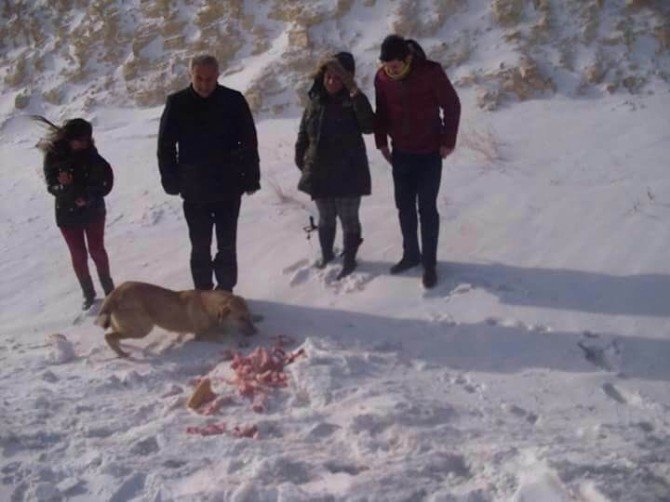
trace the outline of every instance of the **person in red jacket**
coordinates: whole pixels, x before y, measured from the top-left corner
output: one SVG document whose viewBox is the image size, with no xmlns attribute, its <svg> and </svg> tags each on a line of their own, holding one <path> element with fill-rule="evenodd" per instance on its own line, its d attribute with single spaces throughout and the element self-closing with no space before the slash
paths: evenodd
<svg viewBox="0 0 670 502">
<path fill-rule="evenodd" d="M 452 153 L 455 147 L 460 115 L 460 100 L 440 64 L 427 60 L 419 44 L 397 35 L 389 35 L 382 42 L 380 59 L 382 64 L 375 77 L 376 107 L 375 136 L 376 146 L 392 166 L 395 202 L 398 212 L 403 241 L 403 254 L 401 260 L 390 268 L 390 273 L 397 274 L 423 264 L 423 287 L 432 288 L 437 282 L 437 247 L 440 221 L 436 203 L 441 180 L 442 160 Z M 421 249 L 417 237 L 419 217 L 421 228 Z M 391 149 L 387 143 L 391 137 Z"/>
</svg>

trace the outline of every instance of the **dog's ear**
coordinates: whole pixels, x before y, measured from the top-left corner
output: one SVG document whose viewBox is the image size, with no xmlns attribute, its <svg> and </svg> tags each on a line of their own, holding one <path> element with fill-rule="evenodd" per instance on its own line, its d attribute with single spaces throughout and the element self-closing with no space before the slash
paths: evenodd
<svg viewBox="0 0 670 502">
<path fill-rule="evenodd" d="M 231 309 L 226 305 L 222 305 L 219 309 L 217 313 L 217 318 L 218 324 L 222 324 L 226 318 L 230 315 L 231 311 Z"/>
</svg>

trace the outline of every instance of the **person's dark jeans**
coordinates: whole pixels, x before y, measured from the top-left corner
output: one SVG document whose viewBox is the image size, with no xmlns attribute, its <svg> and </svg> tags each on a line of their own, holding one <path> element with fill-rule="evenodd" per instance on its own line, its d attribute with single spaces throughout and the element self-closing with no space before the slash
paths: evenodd
<svg viewBox="0 0 670 502">
<path fill-rule="evenodd" d="M 195 288 L 202 290 L 211 290 L 213 286 L 212 275 L 216 278 L 218 288 L 232 291 L 237 282 L 236 233 L 241 200 L 241 196 L 232 196 L 224 201 L 211 203 L 200 203 L 183 201 L 184 212 L 189 230 L 189 235 L 192 247 L 190 265 Z M 213 226 L 216 234 L 217 253 L 213 261 L 211 255 Z"/>
<path fill-rule="evenodd" d="M 437 208 L 437 197 L 441 181 L 442 165 L 442 160 L 439 153 L 427 154 L 417 154 L 394 151 L 392 158 L 395 202 L 398 212 L 403 241 L 403 258 L 415 259 L 420 256 L 424 268 L 435 268 L 437 260 L 437 248 L 440 220 Z M 417 207 L 421 228 L 421 251 L 419 247 L 418 236 Z"/>
</svg>

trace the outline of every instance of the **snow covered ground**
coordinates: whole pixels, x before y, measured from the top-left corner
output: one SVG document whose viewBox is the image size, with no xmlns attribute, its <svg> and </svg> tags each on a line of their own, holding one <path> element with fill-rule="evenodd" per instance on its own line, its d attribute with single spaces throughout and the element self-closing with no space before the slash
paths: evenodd
<svg viewBox="0 0 670 502">
<path fill-rule="evenodd" d="M 28 92 L 23 111 L 15 111 L 18 95 L 7 86 L 0 92 L 0 501 L 670 501 L 670 99 L 666 50 L 658 49 L 651 34 L 659 18 L 636 2 L 608 2 L 600 11 L 576 1 L 527 3 L 518 29 L 493 22 L 488 2 L 355 2 L 349 11 L 307 29 L 311 45 L 351 47 L 359 62 L 361 84 L 372 99 L 371 78 L 380 41 L 391 27 L 444 23 L 420 41 L 452 61 L 451 74 L 464 104 L 459 147 L 444 165 L 439 207 L 443 219 L 435 290 L 423 290 L 418 269 L 392 277 L 387 270 L 401 256 L 390 169 L 368 139 L 374 193 L 362 202 L 363 241 L 358 270 L 337 282 L 340 261 L 321 271 L 312 266 L 320 250 L 302 229 L 317 214 L 309 198 L 298 192 L 293 146 L 298 128 L 294 75 L 309 49 L 290 46 L 292 23 L 266 14 L 282 1 L 260 6 L 245 43 L 220 81 L 251 92 L 260 87 L 266 100 L 258 111 L 262 191 L 244 198 L 237 239 L 241 275 L 236 292 L 249 300 L 260 332 L 251 339 L 233 331 L 217 340 L 195 341 L 156 329 L 147 338 L 123 344 L 133 354 L 128 360 L 117 359 L 94 324 L 96 308 L 85 314 L 65 244 L 53 220 L 53 198 L 45 191 L 39 152 L 33 147 L 44 130 L 24 118 L 21 113 L 46 113 L 54 121 L 80 115 L 92 120 L 99 152 L 111 162 L 117 176 L 114 191 L 107 197 L 107 246 L 116 283 L 135 279 L 183 290 L 190 288 L 189 245 L 180 199 L 161 192 L 154 151 L 161 107 L 112 107 L 127 103 L 115 60 L 106 66 L 83 62 L 79 81 L 70 77 L 72 48 L 54 40 L 99 18 L 75 13 L 56 18 L 56 30 L 47 18 L 41 30 L 21 32 L 21 22 L 44 18 L 13 15 L 11 48 L 0 59 L 3 79 L 22 66 L 5 62 L 21 55 L 38 58 L 23 67 Z M 264 410 L 256 411 L 226 380 L 231 374 L 230 351 L 246 354 L 288 340 L 285 351 L 305 351 L 286 368 L 288 387 L 268 389 Z M 514 65 L 527 49 L 557 85 L 554 97 L 516 102 L 514 90 L 502 96 L 498 112 L 480 112 L 478 90 L 465 82 Z M 147 75 L 125 77 L 128 85 L 153 85 L 168 66 L 151 63 L 174 57 L 160 45 L 161 37 L 142 49 Z M 223 405 L 211 415 L 202 415 L 185 407 L 198 378 L 208 376 Z M 150 2 L 106 2 L 132 27 Z M 581 89 L 581 73 L 595 60 L 609 69 L 603 80 Z M 543 33 L 531 23 L 539 6 L 552 5 L 553 20 Z M 198 19 L 195 3 L 177 2 L 177 14 L 190 22 Z M 618 83 L 637 68 L 642 84 L 630 94 Z M 581 22 L 600 18 L 595 46 Z M 303 10 L 334 11 L 334 3 L 301 2 Z M 203 436 L 187 432 L 218 425 L 221 434 Z M 63 101 L 59 105 L 40 97 L 54 87 Z M 96 44 L 95 56 L 126 57 Z M 128 46 L 136 41 L 127 25 L 121 32 Z M 520 40 L 538 39 L 547 44 L 514 46 Z M 255 52 L 252 37 L 272 46 Z M 455 11 L 440 21 L 437 7 Z M 29 35 L 37 38 L 29 50 L 21 45 Z M 235 431 L 258 430 L 256 439 Z M 185 78 L 178 64 L 171 79 Z"/>
<path fill-rule="evenodd" d="M 400 243 L 388 168 L 370 144 L 374 194 L 362 206 L 364 238 L 358 271 L 341 282 L 334 279 L 340 263 L 319 271 L 313 267 L 318 245 L 301 230 L 314 210 L 306 197 L 296 192 L 297 172 L 291 161 L 297 117 L 260 121 L 263 191 L 244 200 L 239 235 L 240 281 L 236 290 L 263 319 L 252 342 L 234 332 L 218 341 L 198 342 L 156 330 L 145 339 L 124 345 L 134 353 L 129 361 L 113 357 L 91 315 L 79 314 L 80 296 L 40 173 L 40 156 L 33 146 L 41 131 L 16 118 L 3 129 L 2 260 L 0 264 L 0 390 L 0 500 L 446 500 L 452 501 L 667 500 L 670 496 L 670 322 L 670 261 L 668 257 L 670 99 L 665 89 L 651 96 L 531 101 L 499 113 L 475 115 L 465 95 L 464 137 L 485 131 L 496 137 L 498 157 L 489 161 L 472 148 L 462 147 L 446 162 L 440 199 L 443 226 L 439 256 L 439 285 L 432 291 L 421 290 L 419 270 L 393 277 L 386 270 L 399 257 Z M 108 246 L 115 280 L 144 280 L 176 289 L 190 288 L 187 234 L 179 200 L 161 193 L 155 163 L 155 135 L 160 108 L 141 111 L 100 109 L 92 117 L 99 149 L 113 164 L 118 182 L 108 200 Z M 195 378 L 225 372 L 224 349 L 248 351 L 269 346 L 283 333 L 307 354 L 287 367 L 289 386 L 271 391 L 265 412 L 257 413 L 224 382 L 215 379 L 214 392 L 233 397 L 213 416 L 202 416 L 185 408 Z M 186 434 L 187 427 L 223 422 L 232 427 L 256 425 L 258 439 Z"/>
</svg>

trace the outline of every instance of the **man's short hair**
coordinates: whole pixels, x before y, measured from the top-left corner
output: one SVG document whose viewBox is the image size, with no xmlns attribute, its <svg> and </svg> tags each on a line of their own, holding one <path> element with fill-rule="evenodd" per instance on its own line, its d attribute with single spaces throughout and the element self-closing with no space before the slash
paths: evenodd
<svg viewBox="0 0 670 502">
<path fill-rule="evenodd" d="M 219 67 L 218 60 L 213 55 L 207 54 L 200 54 L 202 55 L 197 55 L 192 58 L 189 67 L 192 71 L 196 66 L 207 66 L 215 68 L 218 73 Z"/>
<path fill-rule="evenodd" d="M 400 35 L 393 34 L 387 36 L 383 41 L 381 47 L 381 53 L 379 59 L 383 62 L 387 62 L 395 60 L 403 61 L 409 54 L 409 49 L 406 40 Z"/>
</svg>

